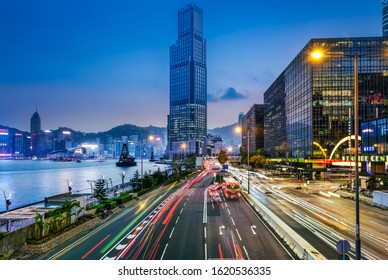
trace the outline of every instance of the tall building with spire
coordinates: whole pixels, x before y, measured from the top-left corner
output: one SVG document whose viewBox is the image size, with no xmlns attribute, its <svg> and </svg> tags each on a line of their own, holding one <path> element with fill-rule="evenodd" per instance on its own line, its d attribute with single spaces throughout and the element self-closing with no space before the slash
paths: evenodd
<svg viewBox="0 0 388 280">
<path fill-rule="evenodd" d="M 382 36 L 388 36 L 388 0 L 385 0 L 381 1 L 382 5 Z"/>
<path fill-rule="evenodd" d="M 207 73 L 206 50 L 206 41 L 203 36 L 203 10 L 192 3 L 178 11 L 178 38 L 175 44 L 170 47 L 170 107 L 168 119 L 168 146 L 167 151 L 170 158 L 180 158 L 185 155 L 194 153 L 198 155 L 204 154 L 206 150 L 207 120 Z"/>
<path fill-rule="evenodd" d="M 41 120 L 39 114 L 36 109 L 36 111 L 32 116 L 30 122 L 31 142 L 31 154 L 34 156 L 38 156 L 39 154 L 39 137 L 41 130 Z"/>
</svg>

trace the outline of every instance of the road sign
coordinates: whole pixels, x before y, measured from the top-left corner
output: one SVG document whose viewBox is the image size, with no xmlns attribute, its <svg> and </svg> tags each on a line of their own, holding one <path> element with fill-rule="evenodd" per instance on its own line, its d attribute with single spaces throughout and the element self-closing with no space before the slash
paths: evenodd
<svg viewBox="0 0 388 280">
<path fill-rule="evenodd" d="M 349 242 L 346 240 L 341 240 L 339 241 L 338 241 L 336 246 L 337 250 L 340 254 L 344 254 L 348 252 L 349 252 L 351 247 Z"/>
</svg>

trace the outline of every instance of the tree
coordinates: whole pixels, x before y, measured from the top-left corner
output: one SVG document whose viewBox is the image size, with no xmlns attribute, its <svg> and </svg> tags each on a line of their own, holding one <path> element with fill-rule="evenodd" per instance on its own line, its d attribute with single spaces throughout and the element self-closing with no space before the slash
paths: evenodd
<svg viewBox="0 0 388 280">
<path fill-rule="evenodd" d="M 131 180 L 132 185 L 134 186 L 133 188 L 135 192 L 139 190 L 140 188 L 140 186 L 139 185 L 141 180 L 140 177 L 138 170 L 136 170 L 133 175 L 133 178 Z"/>
<path fill-rule="evenodd" d="M 257 154 L 253 155 L 250 159 L 250 163 L 254 166 L 258 167 L 260 167 L 258 166 L 263 167 L 267 160 L 266 157 L 260 154 Z"/>
<path fill-rule="evenodd" d="M 227 152 L 222 150 L 219 155 L 218 160 L 220 163 L 221 164 L 225 164 L 228 160 L 228 154 L 226 153 Z"/>
<path fill-rule="evenodd" d="M 105 198 L 106 198 L 106 194 L 105 181 L 101 179 L 98 179 L 95 184 L 94 195 L 97 199 L 99 203 L 102 203 Z"/>
</svg>

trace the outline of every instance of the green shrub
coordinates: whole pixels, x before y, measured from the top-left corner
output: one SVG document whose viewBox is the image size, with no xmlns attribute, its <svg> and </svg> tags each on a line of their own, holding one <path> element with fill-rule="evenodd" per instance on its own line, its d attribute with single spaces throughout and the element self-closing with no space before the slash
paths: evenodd
<svg viewBox="0 0 388 280">
<path fill-rule="evenodd" d="M 111 201 L 113 202 L 107 203 L 105 205 L 106 209 L 115 209 L 113 208 L 117 207 L 117 202 L 115 201 Z"/>
<path fill-rule="evenodd" d="M 0 254 L 0 260 L 9 260 L 11 257 L 11 255 L 7 254 Z"/>
<path fill-rule="evenodd" d="M 102 204 L 99 204 L 95 206 L 96 210 L 96 212 L 100 212 L 101 211 L 105 208 L 105 204 L 104 203 L 100 203 Z"/>
</svg>

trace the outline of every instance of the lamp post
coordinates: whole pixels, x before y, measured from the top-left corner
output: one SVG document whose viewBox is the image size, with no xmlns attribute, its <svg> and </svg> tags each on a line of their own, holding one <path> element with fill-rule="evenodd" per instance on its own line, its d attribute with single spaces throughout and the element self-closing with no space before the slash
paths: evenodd
<svg viewBox="0 0 388 280">
<path fill-rule="evenodd" d="M 363 54 L 354 54 L 346 55 L 343 56 L 353 57 L 353 66 L 354 72 L 353 70 L 354 81 L 353 85 L 354 89 L 354 124 L 355 146 L 355 193 L 356 191 L 355 198 L 355 206 L 356 232 L 355 243 L 356 259 L 359 260 L 361 259 L 361 251 L 360 228 L 360 222 L 359 199 L 359 177 L 358 154 L 359 138 L 358 140 L 359 134 L 359 125 L 358 102 L 358 58 Z M 321 51 L 313 51 L 311 54 L 312 58 L 317 60 L 322 58 L 325 54 Z"/>
<path fill-rule="evenodd" d="M 247 171 L 248 169 L 247 177 L 248 193 L 249 195 L 250 193 L 250 135 L 249 126 L 247 129 L 247 147 L 248 153 L 247 158 L 248 166 Z"/>
<path fill-rule="evenodd" d="M 9 210 L 9 208 L 11 204 L 11 197 L 12 193 L 11 191 L 9 195 L 7 198 L 5 191 L 3 191 L 3 193 L 6 205 L 6 212 L 10 211 Z"/>
<path fill-rule="evenodd" d="M 144 139 L 142 135 L 141 137 L 140 153 L 141 157 L 141 185 L 142 185 L 141 189 L 143 190 L 143 139 Z"/>
<path fill-rule="evenodd" d="M 124 185 L 125 171 L 122 171 L 121 174 L 118 175 L 121 175 L 122 183 L 122 187 L 124 191 Z"/>
</svg>

